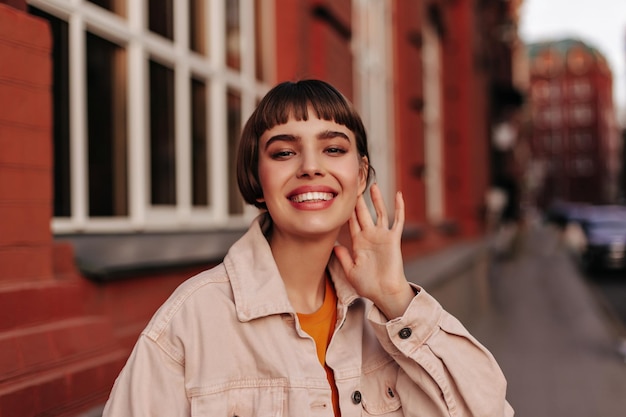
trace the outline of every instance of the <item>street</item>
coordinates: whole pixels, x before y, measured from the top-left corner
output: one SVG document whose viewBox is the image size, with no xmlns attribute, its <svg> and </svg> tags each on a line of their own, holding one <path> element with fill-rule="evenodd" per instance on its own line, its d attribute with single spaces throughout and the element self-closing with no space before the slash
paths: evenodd
<svg viewBox="0 0 626 417">
<path fill-rule="evenodd" d="M 514 242 L 510 253 L 494 257 L 490 275 L 492 290 L 492 311 L 487 317 L 470 330 L 488 347 L 501 365 L 509 384 L 507 396 L 519 417 L 623 417 L 626 413 L 626 362 L 619 352 L 619 345 L 624 335 L 624 328 L 600 291 L 583 276 L 556 229 L 536 223 L 527 226 Z M 623 295 L 624 284 L 612 283 L 620 287 Z"/>
<path fill-rule="evenodd" d="M 607 302 L 613 313 L 616 320 L 626 326 L 626 271 L 622 270 L 621 271 L 605 272 L 595 272 L 587 274 L 587 279 L 591 286 L 598 291 L 600 297 Z"/>
</svg>

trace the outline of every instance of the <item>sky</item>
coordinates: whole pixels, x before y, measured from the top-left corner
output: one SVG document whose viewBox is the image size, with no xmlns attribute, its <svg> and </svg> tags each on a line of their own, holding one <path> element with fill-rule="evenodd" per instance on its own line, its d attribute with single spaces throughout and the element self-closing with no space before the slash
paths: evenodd
<svg viewBox="0 0 626 417">
<path fill-rule="evenodd" d="M 524 0 L 521 7 L 519 34 L 525 43 L 568 37 L 578 38 L 599 50 L 606 58 L 613 72 L 614 94 L 614 100 L 624 120 L 626 119 L 626 0 Z"/>
</svg>

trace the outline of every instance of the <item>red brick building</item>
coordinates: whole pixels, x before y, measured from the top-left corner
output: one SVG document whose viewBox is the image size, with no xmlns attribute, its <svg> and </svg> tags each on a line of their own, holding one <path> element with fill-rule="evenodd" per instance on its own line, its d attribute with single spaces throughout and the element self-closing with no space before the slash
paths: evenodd
<svg viewBox="0 0 626 417">
<path fill-rule="evenodd" d="M 598 50 L 580 40 L 564 39 L 529 45 L 532 131 L 531 144 L 533 159 L 543 167 L 544 178 L 542 187 L 537 196 L 538 204 L 543 207 L 558 199 L 568 201 L 600 204 L 617 202 L 620 192 L 619 179 L 621 167 L 621 147 L 612 92 L 612 74 L 605 58 Z"/>
<path fill-rule="evenodd" d="M 0 415 L 75 415 L 103 402 L 139 333 L 159 305 L 185 278 L 220 261 L 229 245 L 244 231 L 256 211 L 243 205 L 237 191 L 231 162 L 242 123 L 266 90 L 277 81 L 308 77 L 324 78 L 339 87 L 359 108 L 370 134 L 372 162 L 388 199 L 399 188 L 407 198 L 407 228 L 404 242 L 406 259 L 424 256 L 464 240 L 479 238 L 484 234 L 484 196 L 490 182 L 490 134 L 494 119 L 492 86 L 510 87 L 511 33 L 515 34 L 515 2 L 409 1 L 366 1 L 264 0 L 164 2 L 114 1 L 8 0 L 0 3 L 0 390 Z"/>
</svg>

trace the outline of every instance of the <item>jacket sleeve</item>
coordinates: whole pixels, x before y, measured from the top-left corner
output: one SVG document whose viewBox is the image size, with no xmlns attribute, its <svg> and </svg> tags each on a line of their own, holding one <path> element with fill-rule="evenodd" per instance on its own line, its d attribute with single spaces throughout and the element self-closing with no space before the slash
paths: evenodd
<svg viewBox="0 0 626 417">
<path fill-rule="evenodd" d="M 160 416 L 177 417 L 190 416 L 190 405 L 185 391 L 184 372 L 184 365 L 166 353 L 160 346 L 147 336 L 141 335 L 125 366 L 116 380 L 103 412 L 103 417 L 129 417 Z"/>
<path fill-rule="evenodd" d="M 444 310 L 438 302 L 423 289 L 416 287 L 419 291 L 403 316 L 389 321 L 374 305 L 368 314 L 368 318 L 380 343 L 399 365 L 396 389 L 401 400 L 405 416 L 419 415 L 434 415 L 468 417 L 513 417 L 513 410 L 506 400 L 506 380 L 493 355 L 472 336 L 457 319 Z"/>
</svg>

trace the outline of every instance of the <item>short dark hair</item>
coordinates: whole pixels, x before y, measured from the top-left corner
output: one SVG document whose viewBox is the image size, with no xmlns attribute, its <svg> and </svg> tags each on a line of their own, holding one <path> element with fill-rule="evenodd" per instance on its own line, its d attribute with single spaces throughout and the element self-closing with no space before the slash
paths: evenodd
<svg viewBox="0 0 626 417">
<path fill-rule="evenodd" d="M 374 170 L 369 162 L 369 156 L 366 131 L 359 115 L 348 100 L 334 87 L 328 83 L 320 80 L 309 79 L 294 82 L 290 81 L 283 82 L 277 85 L 268 92 L 260 102 L 244 126 L 239 143 L 236 160 L 238 186 L 245 201 L 259 208 L 266 209 L 265 203 L 257 200 L 263 197 L 263 193 L 258 176 L 259 140 L 263 133 L 274 126 L 287 123 L 291 116 L 296 120 L 307 120 L 310 107 L 318 118 L 331 121 L 345 126 L 354 133 L 358 152 L 361 157 L 366 157 L 368 161 L 367 183 L 374 174 Z"/>
</svg>

